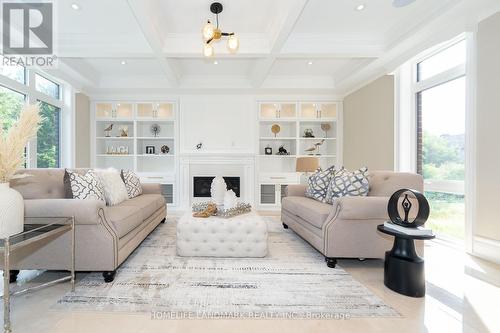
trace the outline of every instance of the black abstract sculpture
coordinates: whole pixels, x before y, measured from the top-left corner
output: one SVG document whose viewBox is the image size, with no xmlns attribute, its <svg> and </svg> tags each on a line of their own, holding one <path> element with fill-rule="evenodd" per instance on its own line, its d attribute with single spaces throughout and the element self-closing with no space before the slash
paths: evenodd
<svg viewBox="0 0 500 333">
<path fill-rule="evenodd" d="M 388 204 L 388 214 L 391 221 L 395 224 L 405 227 L 416 228 L 425 224 L 429 216 L 430 210 L 428 202 L 424 195 L 418 191 L 410 189 L 400 189 L 393 194 L 390 198 Z M 409 198 L 409 194 L 413 195 L 417 201 L 418 205 L 418 210 L 417 215 L 413 221 L 409 222 L 409 214 L 412 208 L 412 204 Z M 401 203 L 402 208 L 404 213 L 404 219 L 402 219 L 399 213 L 398 206 L 399 201 L 402 194 L 404 194 L 404 198 Z"/>
</svg>

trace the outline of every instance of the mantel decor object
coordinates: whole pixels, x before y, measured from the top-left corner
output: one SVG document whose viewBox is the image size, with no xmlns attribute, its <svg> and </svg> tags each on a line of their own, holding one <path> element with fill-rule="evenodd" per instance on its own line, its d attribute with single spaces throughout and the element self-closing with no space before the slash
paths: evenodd
<svg viewBox="0 0 500 333">
<path fill-rule="evenodd" d="M 212 180 L 211 189 L 211 196 L 213 201 L 218 205 L 223 205 L 224 201 L 224 197 L 227 190 L 227 186 L 222 176 L 218 175 Z"/>
</svg>

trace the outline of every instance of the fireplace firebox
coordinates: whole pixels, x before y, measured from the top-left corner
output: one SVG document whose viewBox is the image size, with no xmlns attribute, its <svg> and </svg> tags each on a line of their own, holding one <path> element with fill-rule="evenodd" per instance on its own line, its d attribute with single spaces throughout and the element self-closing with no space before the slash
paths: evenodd
<svg viewBox="0 0 500 333">
<path fill-rule="evenodd" d="M 201 177 L 193 177 L 193 196 L 198 198 L 203 197 L 211 197 L 211 192 L 210 194 L 212 180 L 216 177 L 208 176 L 203 176 Z M 237 197 L 240 197 L 240 177 L 222 177 L 225 181 L 227 186 L 227 190 L 233 190 Z"/>
</svg>

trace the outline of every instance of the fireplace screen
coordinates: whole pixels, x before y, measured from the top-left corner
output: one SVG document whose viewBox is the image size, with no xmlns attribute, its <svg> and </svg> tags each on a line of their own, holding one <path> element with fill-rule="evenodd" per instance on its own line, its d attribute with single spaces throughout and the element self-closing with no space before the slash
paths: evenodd
<svg viewBox="0 0 500 333">
<path fill-rule="evenodd" d="M 210 191 L 212 180 L 216 177 L 193 177 L 193 189 L 194 197 L 211 197 Z M 240 177 L 223 177 L 226 183 L 228 190 L 233 190 L 237 197 L 240 197 Z"/>
</svg>

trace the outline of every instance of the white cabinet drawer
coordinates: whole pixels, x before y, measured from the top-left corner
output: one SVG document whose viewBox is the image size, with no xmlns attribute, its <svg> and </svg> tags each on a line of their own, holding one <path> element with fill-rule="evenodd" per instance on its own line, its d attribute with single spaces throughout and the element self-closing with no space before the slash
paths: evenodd
<svg viewBox="0 0 500 333">
<path fill-rule="evenodd" d="M 262 173 L 260 174 L 259 175 L 259 183 L 266 184 L 264 183 L 271 184 L 291 184 L 298 183 L 300 179 L 299 174 L 295 173 Z"/>
<path fill-rule="evenodd" d="M 139 175 L 141 182 L 148 183 L 172 183 L 173 181 L 173 177 L 169 175 L 163 174 L 155 174 L 139 173 Z"/>
</svg>

